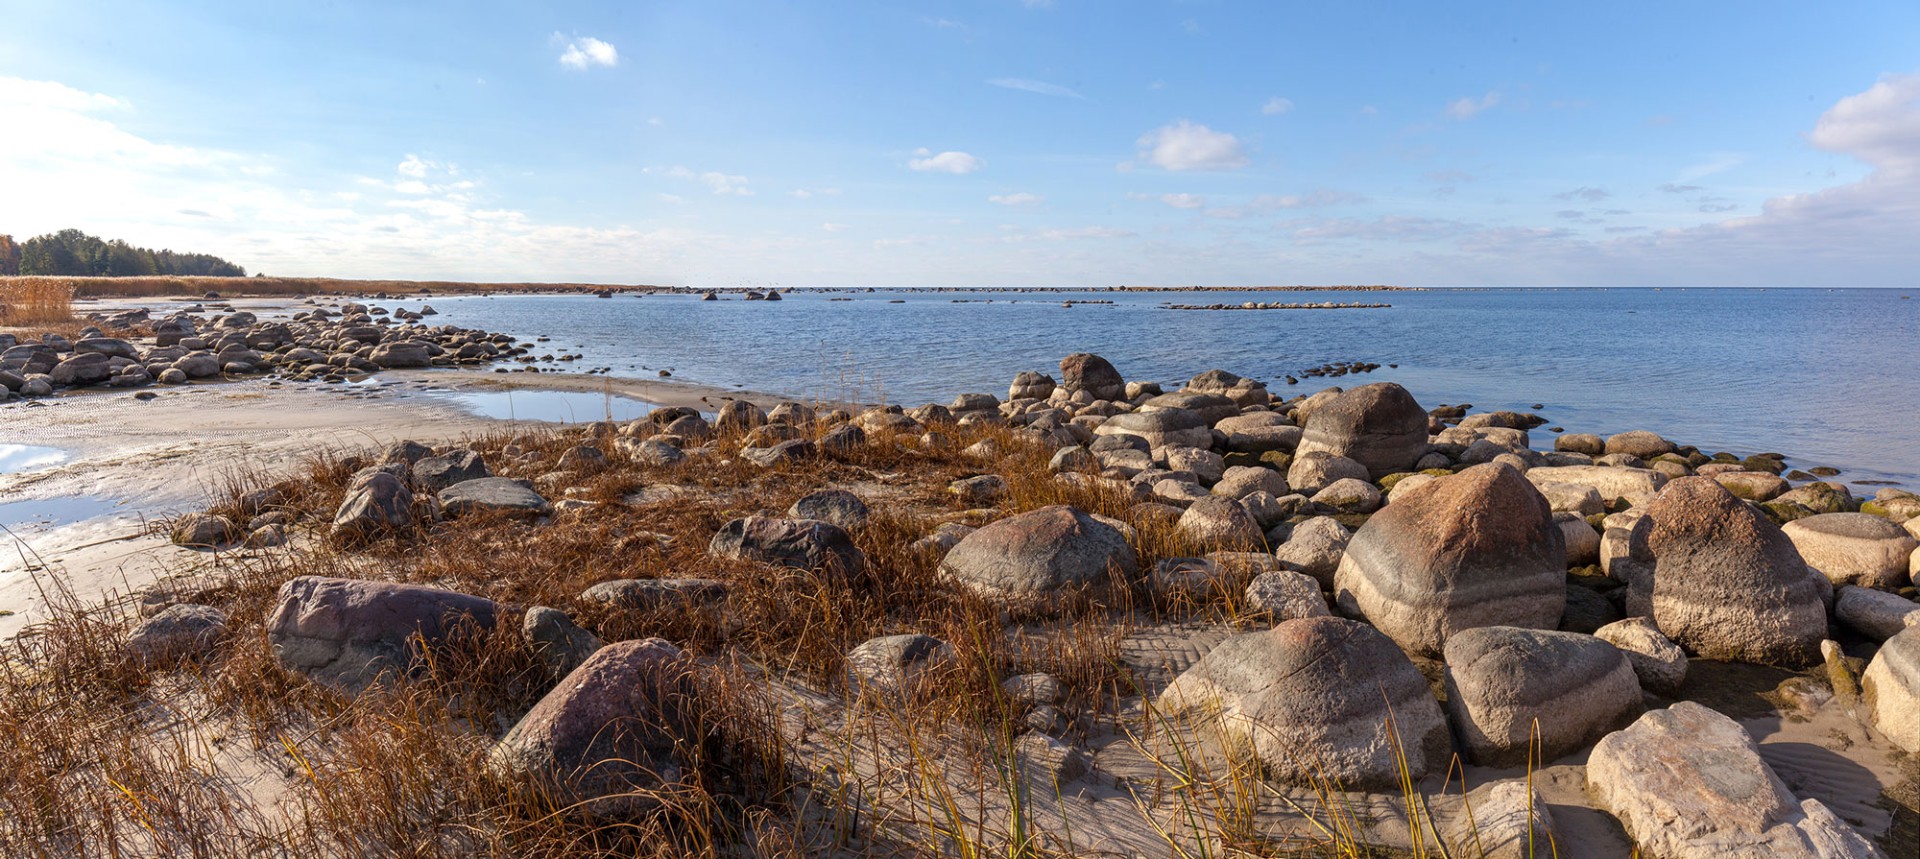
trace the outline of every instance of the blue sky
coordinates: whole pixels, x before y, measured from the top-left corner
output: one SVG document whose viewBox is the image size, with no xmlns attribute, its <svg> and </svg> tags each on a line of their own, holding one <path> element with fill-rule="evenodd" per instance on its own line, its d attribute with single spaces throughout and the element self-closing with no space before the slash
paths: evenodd
<svg viewBox="0 0 1920 859">
<path fill-rule="evenodd" d="M 615 4 L 0 2 L 0 231 L 23 237 L 70 226 L 143 244 L 214 252 L 268 274 L 708 284 L 1019 285 L 1390 283 L 1417 285 L 1915 285 L 1920 248 L 1920 3 L 1853 3 L 1836 12 L 1809 4 L 1322 4 L 1001 0 L 972 3 L 619 2 Z"/>
</svg>

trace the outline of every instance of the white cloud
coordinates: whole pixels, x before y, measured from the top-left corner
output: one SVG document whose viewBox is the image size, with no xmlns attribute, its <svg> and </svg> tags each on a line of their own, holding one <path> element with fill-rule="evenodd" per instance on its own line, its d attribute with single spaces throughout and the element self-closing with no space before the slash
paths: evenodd
<svg viewBox="0 0 1920 859">
<path fill-rule="evenodd" d="M 997 78 L 986 82 L 993 86 L 1053 96 L 1064 97 L 1084 100 L 1084 96 L 1071 88 L 1041 81 L 1016 78 Z"/>
<path fill-rule="evenodd" d="M 970 154 L 959 151 L 945 151 L 935 154 L 925 148 L 915 149 L 916 158 L 909 160 L 909 167 L 914 170 L 928 172 L 942 172 L 956 174 L 969 174 L 979 170 L 985 165 L 982 160 Z"/>
<path fill-rule="evenodd" d="M 680 196 L 662 192 L 655 195 L 656 199 L 662 202 L 673 204 L 679 204 L 684 202 L 684 198 Z"/>
<path fill-rule="evenodd" d="M 1886 77 L 1864 92 L 1843 98 L 1819 119 L 1809 138 L 1814 145 L 1825 150 L 1851 154 L 1885 172 L 1905 176 L 1920 171 L 1920 103 L 1920 74 Z"/>
<path fill-rule="evenodd" d="M 614 67 L 618 62 L 618 52 L 614 45 L 593 37 L 578 37 L 567 42 L 559 59 L 562 65 L 573 70 L 584 71 L 593 66 Z"/>
<path fill-rule="evenodd" d="M 1261 112 L 1265 115 L 1277 115 L 1289 112 L 1295 107 L 1294 102 L 1287 98 L 1277 96 L 1269 99 L 1262 107 Z"/>
<path fill-rule="evenodd" d="M 990 202 L 1006 206 L 1024 206 L 1037 205 L 1044 202 L 1044 198 L 1039 195 L 1026 192 L 1016 192 L 1010 194 L 992 195 L 987 198 Z"/>
<path fill-rule="evenodd" d="M 698 181 L 706 185 L 711 193 L 718 195 L 753 196 L 755 191 L 748 187 L 749 179 L 744 176 L 727 174 L 717 171 L 696 172 L 684 166 L 676 166 L 664 171 L 666 176 L 678 179 Z M 656 168 L 643 169 L 642 173 L 657 173 Z"/>
<path fill-rule="evenodd" d="M 1467 97 L 1454 100 L 1447 105 L 1446 112 L 1452 118 L 1463 121 L 1470 119 L 1480 113 L 1490 109 L 1500 103 L 1502 96 L 1497 92 L 1490 92 L 1478 99 Z"/>
<path fill-rule="evenodd" d="M 788 192 L 790 196 L 800 199 L 808 199 L 818 196 L 839 196 L 843 192 L 837 187 L 824 187 L 815 189 L 797 188 Z"/>
<path fill-rule="evenodd" d="M 1230 170 L 1245 167 L 1250 162 L 1237 138 L 1229 133 L 1214 131 L 1206 126 L 1181 120 L 1150 132 L 1139 139 L 1140 157 L 1149 163 L 1170 171 L 1203 170 Z"/>
<path fill-rule="evenodd" d="M 822 223 L 819 227 L 821 230 L 829 232 L 841 232 L 847 229 L 848 225 L 841 223 L 835 223 L 830 222 L 826 223 Z"/>
<path fill-rule="evenodd" d="M 1156 195 L 1130 192 L 1126 195 L 1129 200 L 1158 202 L 1177 209 L 1196 209 L 1205 206 L 1205 197 L 1189 193 L 1171 193 Z"/>
</svg>

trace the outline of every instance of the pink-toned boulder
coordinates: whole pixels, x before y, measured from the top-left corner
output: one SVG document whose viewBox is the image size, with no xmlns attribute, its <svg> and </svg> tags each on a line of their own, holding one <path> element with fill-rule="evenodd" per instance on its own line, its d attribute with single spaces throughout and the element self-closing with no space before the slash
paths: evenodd
<svg viewBox="0 0 1920 859">
<path fill-rule="evenodd" d="M 495 625 L 501 608 L 492 600 L 433 587 L 378 581 L 302 576 L 283 583 L 266 618 L 266 631 L 277 660 L 287 668 L 304 674 L 314 681 L 353 693 L 409 673 L 419 665 L 422 645 L 429 648 L 449 644 L 462 635 L 478 635 Z"/>
</svg>

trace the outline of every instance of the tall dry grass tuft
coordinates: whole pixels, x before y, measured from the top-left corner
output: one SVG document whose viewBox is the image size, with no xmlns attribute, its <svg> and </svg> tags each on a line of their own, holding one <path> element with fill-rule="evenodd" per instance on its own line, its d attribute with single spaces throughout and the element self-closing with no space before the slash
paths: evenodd
<svg viewBox="0 0 1920 859">
<path fill-rule="evenodd" d="M 65 278 L 13 277 L 0 279 L 0 326 L 17 326 L 73 323 L 72 303 L 77 287 L 74 281 Z"/>
</svg>

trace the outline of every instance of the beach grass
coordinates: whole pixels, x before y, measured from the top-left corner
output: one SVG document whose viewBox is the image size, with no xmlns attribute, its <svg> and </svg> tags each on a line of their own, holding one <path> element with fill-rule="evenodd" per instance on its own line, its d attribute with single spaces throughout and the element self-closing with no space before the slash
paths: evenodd
<svg viewBox="0 0 1920 859">
<path fill-rule="evenodd" d="M 20 278 L 0 278 L 0 326 L 10 327 L 65 324 L 74 321 L 72 305 L 78 286 L 72 278 Z"/>
<path fill-rule="evenodd" d="M 302 535 L 292 548 L 205 555 L 147 591 L 104 604 L 81 604 L 44 576 L 49 613 L 0 658 L 0 854 L 26 856 L 910 856 L 1041 857 L 1077 855 L 1101 841 L 1073 811 L 1087 800 L 1018 762 L 1023 713 L 1000 688 L 1001 678 L 1042 671 L 1061 681 L 1068 742 L 1118 736 L 1166 750 L 1157 788 L 1120 801 L 1155 854 L 1178 856 L 1379 856 L 1333 784 L 1303 817 L 1305 834 L 1276 840 L 1263 830 L 1277 795 L 1247 759 L 1215 759 L 1152 712 L 1129 712 L 1146 682 L 1124 651 L 1134 630 L 1160 623 L 1252 623 L 1222 594 L 1163 599 L 1126 582 L 1035 615 L 1012 616 L 943 580 L 937 558 L 912 547 L 934 522 L 981 520 L 946 491 L 948 481 L 991 470 L 1009 481 L 997 515 L 1059 503 L 1124 518 L 1132 499 L 1053 481 L 1043 451 L 999 426 L 942 427 L 939 441 L 876 433 L 861 450 L 763 469 L 737 456 L 744 434 L 723 430 L 699 466 L 661 469 L 628 459 L 607 423 L 562 429 L 515 428 L 464 440 L 499 475 L 532 479 L 548 497 L 588 503 L 544 525 L 483 515 L 433 521 L 349 550 L 324 534 L 354 472 L 379 461 L 382 451 L 315 451 L 294 473 L 228 472 L 209 490 L 209 511 L 244 518 L 246 493 L 269 488 Z M 275 661 L 264 623 L 280 584 L 302 574 L 427 583 L 517 606 L 557 606 L 607 641 L 662 636 L 697 656 L 692 695 L 672 728 L 684 739 L 678 776 L 654 793 L 651 811 L 610 818 L 560 801 L 537 785 L 496 779 L 485 764 L 489 747 L 551 687 L 513 622 L 474 632 L 400 683 L 352 698 L 307 681 Z M 857 576 L 781 570 L 708 557 L 707 539 L 731 517 L 778 513 L 807 491 L 850 484 L 887 499 L 854 534 L 869 563 Z M 849 679 L 845 653 L 868 638 L 921 631 L 950 643 L 956 659 L 899 702 L 869 696 Z M 217 606 L 232 619 L 213 653 L 174 666 L 129 659 L 122 641 L 146 608 L 179 601 Z M 614 578 L 721 578 L 731 588 L 724 612 L 683 605 L 620 612 L 579 599 L 586 587 Z M 1203 552 L 1162 520 L 1141 520 L 1133 533 L 1142 563 Z M 559 458 L 579 444 L 600 448 L 608 464 L 555 478 Z M 990 438 L 1006 453 L 986 464 L 963 451 Z M 1406 804 L 1416 806 L 1419 788 L 1408 778 Z"/>
</svg>

